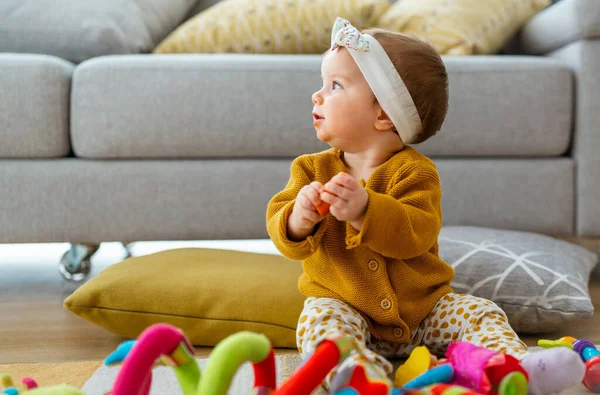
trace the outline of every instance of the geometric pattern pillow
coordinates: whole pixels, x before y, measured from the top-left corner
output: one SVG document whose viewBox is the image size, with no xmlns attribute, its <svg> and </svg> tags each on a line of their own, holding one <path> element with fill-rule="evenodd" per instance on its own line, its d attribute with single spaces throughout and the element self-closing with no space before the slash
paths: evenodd
<svg viewBox="0 0 600 395">
<path fill-rule="evenodd" d="M 387 30 L 402 32 L 419 38 L 432 44 L 438 53 L 446 55 L 464 55 L 491 54 L 495 53 L 525 24 L 527 20 L 550 4 L 550 0 L 402 0 L 394 3 L 378 21 L 377 26 Z"/>
<path fill-rule="evenodd" d="M 372 26 L 374 21 L 391 6 L 387 0 L 224 0 L 201 12 L 181 25 L 166 38 L 154 49 L 154 53 L 249 53 L 272 54 L 317 54 L 325 52 L 330 46 L 332 24 L 337 16 L 343 17 L 358 27 Z"/>
<path fill-rule="evenodd" d="M 519 333 L 540 333 L 559 329 L 566 322 L 590 317 L 595 312 L 588 293 L 588 284 L 591 272 L 598 262 L 597 255 L 580 246 L 544 235 L 526 232 L 493 229 L 477 227 L 442 227 L 439 238 L 439 256 L 454 268 L 455 276 L 452 285 L 456 292 L 470 294 L 492 300 L 505 311 L 513 328 Z"/>
</svg>

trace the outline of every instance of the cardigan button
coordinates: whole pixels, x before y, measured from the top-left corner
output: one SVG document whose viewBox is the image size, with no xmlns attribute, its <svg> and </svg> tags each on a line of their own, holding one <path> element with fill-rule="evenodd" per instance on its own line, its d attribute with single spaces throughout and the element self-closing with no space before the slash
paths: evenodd
<svg viewBox="0 0 600 395">
<path fill-rule="evenodd" d="M 371 260 L 370 262 L 369 260 L 368 266 L 371 271 L 376 271 L 378 269 L 379 265 L 379 263 L 375 260 Z"/>
<path fill-rule="evenodd" d="M 399 338 L 403 336 L 403 334 L 404 334 L 402 329 L 398 327 L 395 327 L 393 330 L 393 334 L 394 336 Z"/>
<path fill-rule="evenodd" d="M 385 310 L 387 310 L 391 308 L 392 304 L 390 300 L 386 298 L 381 301 L 381 308 Z"/>
</svg>

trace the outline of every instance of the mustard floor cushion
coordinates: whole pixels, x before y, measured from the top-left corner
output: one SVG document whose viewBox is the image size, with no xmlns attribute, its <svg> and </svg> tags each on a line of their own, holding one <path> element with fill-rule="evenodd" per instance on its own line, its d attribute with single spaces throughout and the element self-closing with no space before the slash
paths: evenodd
<svg viewBox="0 0 600 395">
<path fill-rule="evenodd" d="M 181 328 L 188 336 L 193 344 L 199 346 L 213 346 L 228 336 L 242 330 L 249 330 L 265 334 L 275 347 L 296 348 L 295 333 L 298 318 L 302 310 L 304 298 L 298 290 L 297 282 L 302 270 L 301 263 L 276 255 L 198 248 L 181 248 L 128 259 L 108 267 L 79 288 L 65 300 L 64 307 L 72 313 L 112 332 L 127 338 L 135 338 L 152 323 L 165 322 Z"/>
<path fill-rule="evenodd" d="M 378 27 L 411 35 L 428 42 L 434 46 L 438 53 L 446 55 L 480 55 L 497 53 L 506 43 L 522 26 L 529 19 L 550 4 L 550 0 L 402 0 L 394 3 L 380 18 L 378 22 Z"/>
<path fill-rule="evenodd" d="M 389 8 L 390 4 L 388 0 L 223 0 L 193 17 L 181 25 L 167 37 L 155 48 L 154 53 L 160 54 L 169 53 L 249 53 L 272 54 L 315 54 L 325 52 L 330 46 L 331 28 L 337 16 L 343 17 L 358 27 L 371 27 L 381 14 Z"/>
</svg>

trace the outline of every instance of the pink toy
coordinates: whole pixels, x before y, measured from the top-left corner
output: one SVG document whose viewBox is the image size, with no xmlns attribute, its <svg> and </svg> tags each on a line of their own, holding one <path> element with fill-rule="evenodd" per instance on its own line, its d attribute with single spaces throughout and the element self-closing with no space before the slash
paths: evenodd
<svg viewBox="0 0 600 395">
<path fill-rule="evenodd" d="M 495 352 L 463 341 L 455 341 L 449 345 L 446 355 L 447 360 L 441 364 L 450 364 L 454 370 L 454 377 L 451 383 L 468 388 L 485 395 L 498 395 L 498 390 L 504 378 L 515 373 L 520 373 L 528 380 L 528 374 L 517 359 L 507 354 Z"/>
<path fill-rule="evenodd" d="M 222 395 L 226 394 L 234 375 L 241 364 L 247 361 L 252 362 L 255 376 L 254 387 L 256 394 L 273 395 L 309 395 L 319 386 L 331 369 L 345 359 L 354 346 L 352 337 L 343 337 L 323 341 L 292 377 L 285 382 L 280 388 L 276 390 L 276 372 L 274 351 L 266 336 L 248 332 L 240 332 L 230 336 L 218 344 L 210 355 L 209 361 L 202 375 L 194 358 L 194 350 L 187 338 L 178 328 L 165 324 L 156 324 L 145 330 L 139 337 L 137 342 L 129 349 L 130 342 L 126 342 L 106 359 L 113 362 L 124 361 L 114 385 L 111 395 L 149 395 L 152 378 L 151 370 L 158 358 L 174 368 L 184 395 Z"/>
<path fill-rule="evenodd" d="M 114 395 L 135 395 L 133 394 L 145 395 L 149 394 L 152 377 L 152 368 L 157 358 L 163 355 L 170 355 L 179 347 L 183 347 L 191 355 L 195 354 L 193 348 L 182 332 L 174 327 L 162 324 L 157 324 L 149 328 L 140 335 L 137 343 L 125 360 L 115 381 L 112 393 Z M 186 361 L 177 361 L 174 357 L 174 364 Z"/>
</svg>

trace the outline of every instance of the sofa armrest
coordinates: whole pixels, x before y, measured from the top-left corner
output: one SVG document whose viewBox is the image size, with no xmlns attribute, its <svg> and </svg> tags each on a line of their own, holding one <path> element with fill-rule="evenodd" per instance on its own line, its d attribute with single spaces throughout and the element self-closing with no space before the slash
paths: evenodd
<svg viewBox="0 0 600 395">
<path fill-rule="evenodd" d="M 574 99 L 575 107 L 572 144 L 570 153 L 576 164 L 576 188 L 574 192 L 576 200 L 576 236 L 600 237 L 600 184 L 598 180 L 600 176 L 600 96 L 600 0 L 561 0 L 530 19 L 505 49 L 505 53 L 527 55 L 542 55 L 558 59 L 571 69 L 576 86 Z"/>
<path fill-rule="evenodd" d="M 576 164 L 576 227 L 577 235 L 596 237 L 600 236 L 600 154 L 600 90 L 600 39 L 589 40 L 580 39 L 545 55 L 560 60 L 572 70 L 576 85 L 574 101 L 575 105 L 575 116 L 571 154 Z"/>
<path fill-rule="evenodd" d="M 545 9 L 529 20 L 520 31 L 516 38 L 516 45 L 519 53 L 534 55 L 541 55 L 549 53 L 579 40 L 600 39 L 600 0 L 562 0 L 557 3 Z"/>
</svg>

